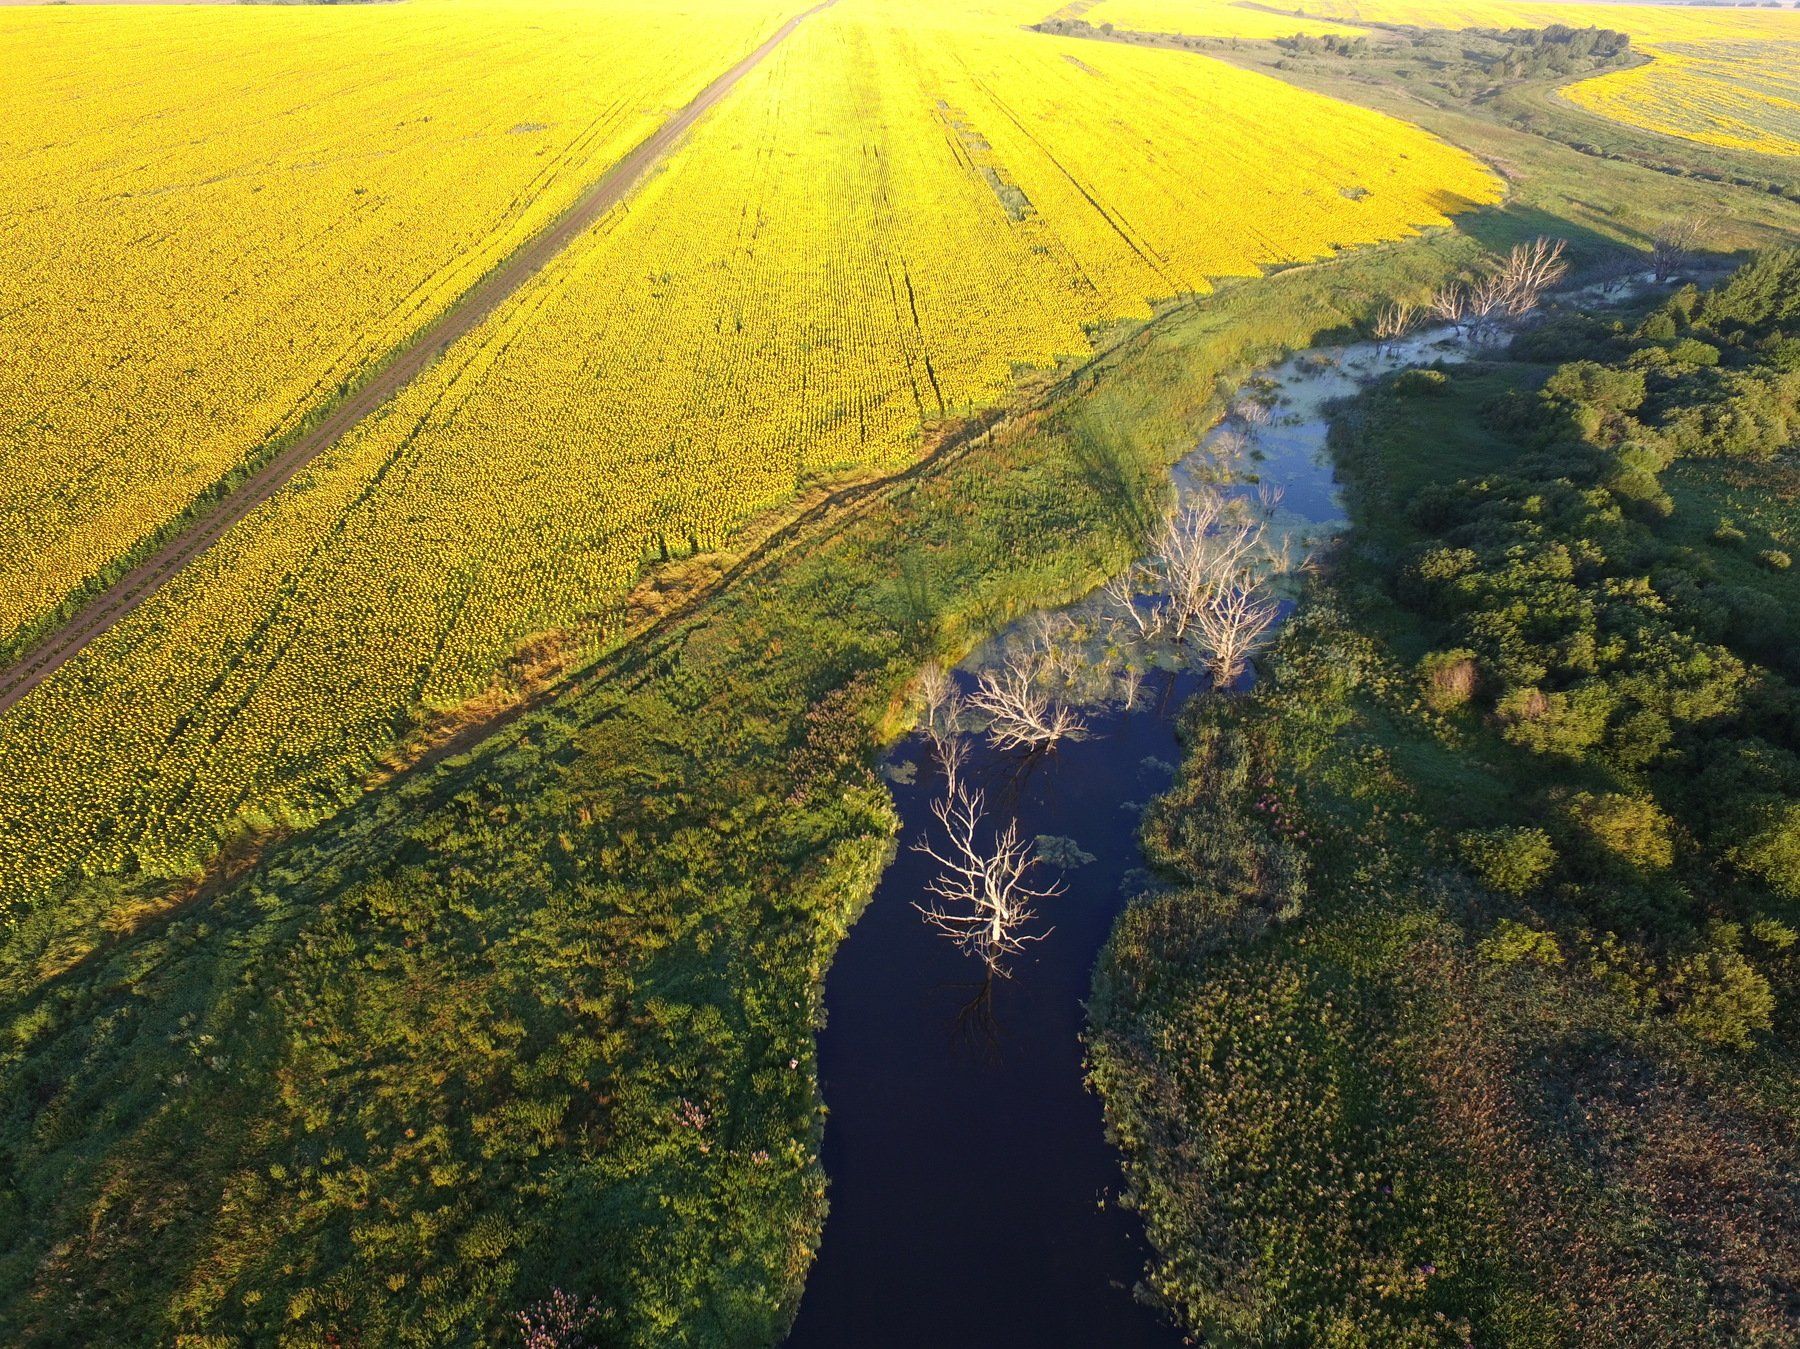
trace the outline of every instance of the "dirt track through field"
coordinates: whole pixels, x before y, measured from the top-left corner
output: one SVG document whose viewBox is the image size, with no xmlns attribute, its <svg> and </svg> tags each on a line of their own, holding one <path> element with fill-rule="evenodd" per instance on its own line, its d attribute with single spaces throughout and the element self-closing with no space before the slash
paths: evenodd
<svg viewBox="0 0 1800 1349">
<path fill-rule="evenodd" d="M 401 347 L 371 380 L 348 395 L 319 422 L 244 479 L 221 500 L 95 595 L 0 677 L 1 714 L 137 608 L 327 448 L 407 385 L 454 343 L 469 333 L 599 218 L 626 198 L 646 174 L 669 153 L 679 139 L 805 20 L 836 2 L 824 0 L 788 20 L 756 49 L 724 73 L 610 169 L 560 217 L 469 290 L 443 314 Z"/>
</svg>

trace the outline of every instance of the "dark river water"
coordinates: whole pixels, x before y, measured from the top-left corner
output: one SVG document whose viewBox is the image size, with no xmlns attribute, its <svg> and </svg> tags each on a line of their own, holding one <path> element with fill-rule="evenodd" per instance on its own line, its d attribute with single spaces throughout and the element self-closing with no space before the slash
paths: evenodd
<svg viewBox="0 0 1800 1349">
<path fill-rule="evenodd" d="M 1133 1298 L 1149 1254 L 1136 1214 L 1119 1206 L 1120 1159 L 1105 1137 L 1100 1100 L 1086 1088 L 1082 1038 L 1092 967 L 1126 898 L 1142 879 L 1139 831 L 1142 807 L 1170 786 L 1180 750 L 1173 727 L 1181 704 L 1205 684 L 1197 673 L 1152 672 L 1130 712 L 1115 704 L 1086 710 L 1091 736 L 1036 756 L 997 751 L 973 735 L 964 779 L 984 790 L 991 819 L 1017 818 L 1022 835 L 1068 838 L 1093 860 L 1066 868 L 1042 867 L 1042 880 L 1060 877 L 1067 890 L 1039 905 L 1038 931 L 1053 929 L 1012 963 L 1011 976 L 983 989 L 980 964 L 926 924 L 915 907 L 938 868 L 911 845 L 937 826 L 928 809 L 943 780 L 921 736 L 901 742 L 886 761 L 900 818 L 900 852 L 830 968 L 818 1056 L 828 1114 L 821 1157 L 830 1182 L 828 1222 L 790 1343 L 796 1346 L 1175 1346 L 1183 1338 L 1160 1314 Z M 1440 331 L 1379 355 L 1369 346 L 1295 356 L 1264 372 L 1259 387 L 1274 404 L 1272 419 L 1226 469 L 1245 493 L 1255 479 L 1282 489 L 1281 529 L 1315 533 L 1337 521 L 1340 510 L 1325 449 L 1326 406 L 1384 368 L 1461 355 Z M 1218 474 L 1205 446 L 1174 475 L 1180 492 Z"/>
<path fill-rule="evenodd" d="M 1181 1337 L 1131 1295 L 1148 1256 L 1136 1216 L 1115 1203 L 1121 1181 L 1117 1155 L 1105 1141 L 1099 1100 L 1085 1087 L 1081 1038 L 1091 970 L 1122 903 L 1127 875 L 1142 865 L 1137 838 L 1141 806 L 1169 786 L 1178 752 L 1172 713 L 1199 682 L 1183 675 L 1160 712 L 1157 688 L 1146 688 L 1150 709 L 1090 717 L 1095 736 L 1032 758 L 973 743 L 965 778 L 984 788 L 992 814 L 1019 818 L 1023 834 L 1069 837 L 1095 860 L 1060 872 L 1067 891 L 1040 904 L 1038 931 L 1050 931 L 984 993 L 980 963 L 927 926 L 914 906 L 937 867 L 908 846 L 930 823 L 929 804 L 942 779 L 918 737 L 903 743 L 889 763 L 916 765 L 916 780 L 893 787 L 902 820 L 902 849 L 832 966 L 827 989 L 828 1023 L 818 1042 L 823 1091 L 830 1110 L 822 1149 L 832 1207 L 791 1345 L 1177 1345 Z"/>
</svg>

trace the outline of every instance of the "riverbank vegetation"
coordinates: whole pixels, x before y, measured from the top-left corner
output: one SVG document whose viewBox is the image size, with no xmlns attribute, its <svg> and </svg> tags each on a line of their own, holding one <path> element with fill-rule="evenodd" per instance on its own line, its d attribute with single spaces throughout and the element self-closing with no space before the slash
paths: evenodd
<svg viewBox="0 0 1800 1349">
<path fill-rule="evenodd" d="M 1791 1272 L 1800 1256 L 1793 1035 L 1800 982 L 1800 692 L 1791 555 L 1800 531 L 1794 446 L 1800 418 L 1800 253 L 1761 257 L 1715 290 L 1682 289 L 1647 312 L 1555 318 L 1484 364 L 1395 375 L 1344 410 L 1334 427 L 1354 525 L 1246 699 L 1196 703 L 1179 784 L 1150 814 L 1145 843 L 1167 882 L 1129 908 L 1097 973 L 1092 1064 L 1158 1253 L 1151 1293 L 1207 1342 L 1778 1344 L 1792 1325 Z"/>
</svg>

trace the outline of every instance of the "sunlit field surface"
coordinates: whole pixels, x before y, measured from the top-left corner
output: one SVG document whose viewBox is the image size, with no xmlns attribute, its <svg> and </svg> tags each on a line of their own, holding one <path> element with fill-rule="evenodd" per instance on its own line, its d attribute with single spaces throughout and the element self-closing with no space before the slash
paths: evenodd
<svg viewBox="0 0 1800 1349">
<path fill-rule="evenodd" d="M 1565 92 L 1572 101 L 1589 110 L 1633 126 L 1718 146 L 1789 156 L 1800 155 L 1800 21 L 1794 21 L 1792 37 L 1655 44 L 1653 65 L 1581 82 Z"/>
<path fill-rule="evenodd" d="M 1081 12 L 1078 17 L 1092 25 L 1112 24 L 1118 30 L 1145 33 L 1175 33 L 1199 36 L 1256 39 L 1274 39 L 1298 34 L 1353 37 L 1364 31 L 1357 26 L 1317 17 L 1318 6 L 1257 6 L 1237 3 L 1233 0 L 1103 0 Z M 1064 12 L 1073 15 L 1077 6 Z"/>
<path fill-rule="evenodd" d="M 0 493 L 0 643 L 174 516 L 269 438 L 280 435 L 447 305 L 780 21 L 770 0 L 700 0 L 668 10 L 609 1 L 532 5 L 478 4 L 0 9 L 0 65 L 8 74 L 0 121 L 0 435 L 8 469 Z"/>
<path fill-rule="evenodd" d="M 615 604 L 647 562 L 719 547 L 737 525 L 823 475 L 899 469 L 919 456 L 923 427 L 1000 402 L 1018 370 L 1088 352 L 1093 330 L 1224 278 L 1409 233 L 1499 194 L 1497 180 L 1469 157 L 1397 121 L 1192 55 L 1055 38 L 1023 30 L 1035 10 L 846 1 L 808 22 L 698 127 L 667 167 L 472 336 L 127 621 L 15 709 L 0 727 L 0 830 L 22 861 L 12 874 L 26 892 L 72 867 L 180 870 L 236 815 L 280 808 L 314 813 L 353 785 L 419 709 L 443 709 L 477 693 L 521 642 L 552 629 L 603 639 Z"/>
<path fill-rule="evenodd" d="M 61 627 L 66 601 L 8 595 L 39 655 L 0 678 L 0 1341 L 7 1345 L 725 1346 L 905 1343 L 1674 1345 L 1783 1344 L 1800 1244 L 1791 1042 L 1800 983 L 1800 742 L 1796 742 L 1799 164 L 1605 121 L 1561 92 L 1631 59 L 1593 31 L 1364 35 L 1369 19 L 1191 0 L 672 0 L 677 9 L 555 0 L 404 0 L 369 6 L 2 10 L 5 175 L 81 151 L 101 166 L 14 192 L 0 256 L 39 280 L 0 306 L 7 388 L 80 389 L 98 430 L 47 412 L 0 443 L 53 507 L 14 548 L 81 582 L 74 541 L 140 568 Z M 1786 15 L 1414 3 L 1447 23 L 1661 23 L 1653 65 Z"/>
</svg>

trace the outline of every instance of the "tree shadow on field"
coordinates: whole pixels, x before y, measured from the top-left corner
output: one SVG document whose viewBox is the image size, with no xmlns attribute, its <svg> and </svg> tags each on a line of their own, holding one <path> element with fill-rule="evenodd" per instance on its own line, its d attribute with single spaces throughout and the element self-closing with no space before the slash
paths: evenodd
<svg viewBox="0 0 1800 1349">
<path fill-rule="evenodd" d="M 1078 404 L 1063 421 L 1071 453 L 1081 480 L 1095 493 L 1106 516 L 1132 538 L 1146 538 L 1156 525 L 1153 495 L 1141 469 L 1141 456 L 1133 454 L 1125 444 L 1121 433 L 1100 409 L 1087 402 Z"/>
<path fill-rule="evenodd" d="M 911 553 L 905 553 L 900 557 L 892 592 L 898 618 L 917 636 L 928 636 L 936 632 L 939 621 L 939 608 L 934 581 L 925 560 Z"/>
<path fill-rule="evenodd" d="M 1516 244 L 1529 242 L 1539 237 L 1566 240 L 1571 254 L 1577 262 L 1590 262 L 1620 253 L 1619 243 L 1587 226 L 1541 208 L 1514 204 L 1486 206 L 1470 211 L 1464 202 L 1455 218 L 1455 229 L 1491 253 L 1505 253 Z M 1458 209 L 1448 203 L 1463 201 L 1452 194 L 1442 194 L 1446 201 L 1433 204 L 1437 209 L 1448 211 Z"/>
</svg>

